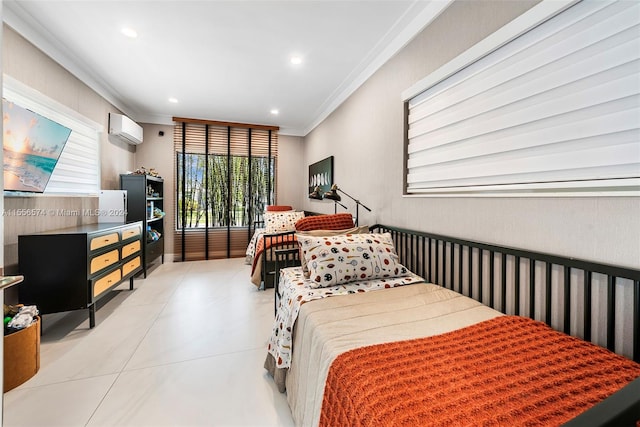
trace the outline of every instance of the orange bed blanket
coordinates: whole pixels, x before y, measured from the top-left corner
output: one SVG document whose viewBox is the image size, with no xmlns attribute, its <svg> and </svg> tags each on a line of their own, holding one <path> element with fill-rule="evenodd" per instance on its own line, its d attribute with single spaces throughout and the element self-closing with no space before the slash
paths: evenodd
<svg viewBox="0 0 640 427">
<path fill-rule="evenodd" d="M 383 344 L 356 349 L 339 355 L 330 366 L 324 394 L 320 426 L 461 426 L 472 425 L 495 426 L 552 426 L 559 425 L 582 413 L 640 376 L 640 364 L 634 362 L 595 345 L 553 330 L 543 323 L 516 316 L 502 316 L 452 332 L 432 337 Z"/>
</svg>

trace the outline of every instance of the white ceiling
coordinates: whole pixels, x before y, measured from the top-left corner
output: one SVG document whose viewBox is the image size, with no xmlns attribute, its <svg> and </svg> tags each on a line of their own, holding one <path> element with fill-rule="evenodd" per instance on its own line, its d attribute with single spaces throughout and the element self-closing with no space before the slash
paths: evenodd
<svg viewBox="0 0 640 427">
<path fill-rule="evenodd" d="M 263 0 L 259 1 L 185 0 L 144 1 L 88 0 L 5 0 L 2 14 L 5 22 L 128 115 L 138 122 L 170 124 L 173 116 L 250 123 L 279 125 L 283 134 L 305 135 L 325 118 L 377 69 L 427 25 L 449 4 L 450 0 Z M 130 40 L 120 33 L 122 26 L 137 30 L 138 37 Z M 292 55 L 300 55 L 304 62 L 296 67 L 289 62 Z M 178 103 L 169 103 L 168 97 L 177 97 Z M 270 114 L 271 109 L 279 109 L 279 115 Z"/>
</svg>

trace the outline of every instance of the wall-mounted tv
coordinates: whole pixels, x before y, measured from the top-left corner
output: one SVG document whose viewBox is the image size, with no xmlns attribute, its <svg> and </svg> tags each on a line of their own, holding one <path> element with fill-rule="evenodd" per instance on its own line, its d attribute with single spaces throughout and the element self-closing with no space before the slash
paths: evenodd
<svg viewBox="0 0 640 427">
<path fill-rule="evenodd" d="M 3 98 L 3 143 L 4 165 L 4 190 L 9 191 L 31 192 L 40 193 L 44 192 L 55 167 L 71 133 L 70 129 L 56 122 L 22 107 Z"/>
</svg>

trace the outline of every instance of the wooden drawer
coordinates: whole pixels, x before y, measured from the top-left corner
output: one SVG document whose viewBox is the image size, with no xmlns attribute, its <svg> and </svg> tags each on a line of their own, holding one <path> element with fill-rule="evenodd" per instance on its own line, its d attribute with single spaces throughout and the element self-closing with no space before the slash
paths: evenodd
<svg viewBox="0 0 640 427">
<path fill-rule="evenodd" d="M 92 275 L 97 272 L 119 261 L 119 251 L 116 249 L 99 256 L 93 258 L 90 263 L 90 274 Z"/>
<path fill-rule="evenodd" d="M 122 230 L 121 234 L 122 236 L 122 240 L 126 240 L 135 236 L 139 236 L 141 233 L 141 228 L 138 226 L 130 228 L 123 230 Z"/>
<path fill-rule="evenodd" d="M 104 235 L 92 238 L 90 242 L 90 250 L 94 250 L 116 243 L 120 241 L 119 235 L 118 231 L 113 233 Z"/>
<path fill-rule="evenodd" d="M 140 241 L 138 240 L 123 246 L 122 250 L 122 254 L 121 258 L 124 259 L 140 251 L 141 245 Z"/>
<path fill-rule="evenodd" d="M 93 297 L 96 297 L 120 281 L 121 277 L 122 277 L 120 268 L 108 274 L 102 278 L 94 282 L 93 291 Z"/>
<path fill-rule="evenodd" d="M 141 260 L 140 255 L 124 264 L 122 268 L 122 276 L 124 277 L 136 269 L 141 265 Z"/>
</svg>

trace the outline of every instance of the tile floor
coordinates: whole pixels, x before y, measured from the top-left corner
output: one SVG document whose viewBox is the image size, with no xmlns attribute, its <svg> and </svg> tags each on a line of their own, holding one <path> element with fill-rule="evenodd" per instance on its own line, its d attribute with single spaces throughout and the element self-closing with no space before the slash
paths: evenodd
<svg viewBox="0 0 640 427">
<path fill-rule="evenodd" d="M 88 329 L 88 314 L 86 310 L 44 317 L 41 347 L 41 369 L 32 379 L 4 395 L 4 426 L 293 426 L 285 394 L 279 393 L 271 378 L 262 367 L 273 319 L 273 290 L 259 291 L 249 281 L 250 267 L 244 264 L 244 258 L 180 263 L 166 263 L 153 270 L 146 279 L 135 279 L 135 291 L 128 291 L 128 282 L 112 292 L 113 296 L 97 311 L 95 328 Z"/>
</svg>

